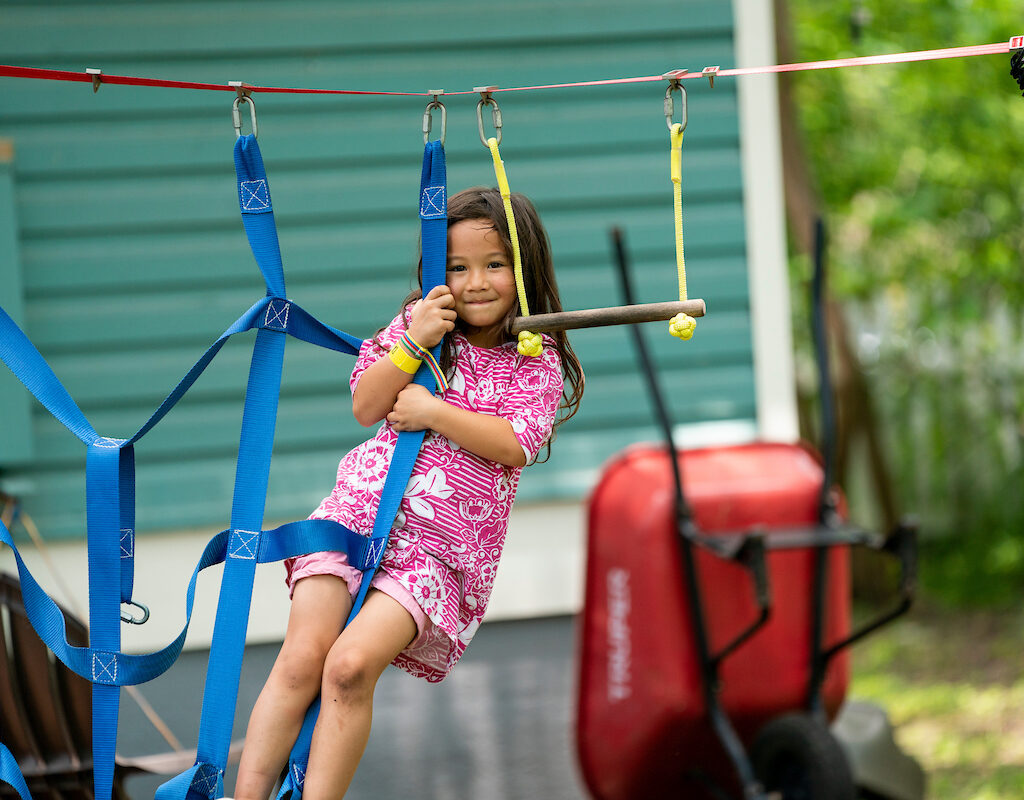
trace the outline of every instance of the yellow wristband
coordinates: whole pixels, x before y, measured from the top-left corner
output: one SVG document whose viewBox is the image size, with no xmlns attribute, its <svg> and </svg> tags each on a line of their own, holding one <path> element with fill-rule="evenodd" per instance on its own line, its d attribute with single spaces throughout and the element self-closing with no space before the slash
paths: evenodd
<svg viewBox="0 0 1024 800">
<path fill-rule="evenodd" d="M 393 364 L 406 373 L 411 375 L 416 373 L 421 363 L 421 359 L 411 357 L 397 342 L 389 352 L 389 357 Z"/>
</svg>

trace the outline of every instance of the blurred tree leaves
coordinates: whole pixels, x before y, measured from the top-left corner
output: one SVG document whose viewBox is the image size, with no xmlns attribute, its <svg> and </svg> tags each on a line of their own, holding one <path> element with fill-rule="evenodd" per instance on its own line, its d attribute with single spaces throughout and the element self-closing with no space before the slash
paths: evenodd
<svg viewBox="0 0 1024 800">
<path fill-rule="evenodd" d="M 832 290 L 843 303 L 879 412 L 895 483 L 904 508 L 921 515 L 927 550 L 922 565 L 925 582 L 948 601 L 964 604 L 1018 602 L 1024 591 L 1024 171 L 1024 99 L 1009 72 L 1009 56 L 989 56 L 793 73 L 792 89 L 809 165 L 824 202 L 831 237 L 829 253 Z M 788 0 L 797 60 L 806 61 L 1001 42 L 1024 31 L 1019 0 L 904 0 L 900 2 Z M 797 282 L 807 275 L 806 261 L 793 260 Z"/>
<path fill-rule="evenodd" d="M 1024 155 L 1024 101 L 1009 75 L 1008 56 L 979 57 L 801 73 L 796 79 L 795 94 L 815 173 L 828 208 L 841 224 L 833 226 L 836 289 L 845 296 L 868 299 L 892 286 L 916 285 L 922 306 L 941 318 L 954 311 L 961 320 L 982 317 L 992 299 L 1019 305 L 1024 297 L 1024 281 L 1020 281 L 1020 257 L 1024 249 L 1024 185 L 1018 169 Z M 821 3 L 810 0 L 791 0 L 795 41 L 800 61 L 929 49 L 1005 41 L 1024 25 L 1017 0 L 918 0 Z"/>
</svg>

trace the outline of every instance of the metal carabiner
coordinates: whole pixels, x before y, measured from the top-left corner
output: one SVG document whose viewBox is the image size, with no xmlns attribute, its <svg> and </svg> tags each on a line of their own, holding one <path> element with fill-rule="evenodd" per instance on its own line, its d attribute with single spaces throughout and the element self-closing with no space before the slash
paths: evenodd
<svg viewBox="0 0 1024 800">
<path fill-rule="evenodd" d="M 440 109 L 441 113 L 441 132 L 439 141 L 443 147 L 446 136 L 446 109 L 443 103 L 438 100 L 438 96 L 443 94 L 443 90 L 433 90 L 428 93 L 433 95 L 433 99 L 426 107 L 423 118 L 423 130 L 424 144 L 429 143 L 429 135 L 432 129 L 432 113 L 434 109 Z"/>
<path fill-rule="evenodd" d="M 679 91 L 681 95 L 681 130 L 685 130 L 687 123 L 687 93 L 681 82 L 680 77 L 688 71 L 684 69 L 667 73 L 663 76 L 669 80 L 669 85 L 666 91 L 664 103 L 664 109 L 667 125 L 670 131 L 674 128 L 674 101 L 672 96 L 674 91 Z"/>
<path fill-rule="evenodd" d="M 234 129 L 237 137 L 241 137 L 241 119 L 239 109 L 240 102 L 248 102 L 250 109 L 250 115 L 253 137 L 257 137 L 258 133 L 255 107 L 253 99 L 249 95 L 240 94 L 233 102 L 232 115 Z"/>
<path fill-rule="evenodd" d="M 144 605 L 135 601 L 128 601 L 122 604 L 127 605 L 141 610 L 142 614 L 141 617 L 136 617 L 122 609 L 120 613 L 121 620 L 126 623 L 138 625 L 144 624 L 150 618 L 150 610 Z"/>
<path fill-rule="evenodd" d="M 500 108 L 497 103 L 490 94 L 498 87 L 490 86 L 492 87 L 475 87 L 474 91 L 481 93 L 481 99 L 478 103 L 476 111 L 480 140 L 486 148 L 490 148 L 484 130 L 484 125 L 482 115 L 482 110 L 485 105 L 490 105 L 492 108 L 492 123 L 495 130 L 495 139 L 500 146 L 502 138 L 502 120 Z"/>
</svg>

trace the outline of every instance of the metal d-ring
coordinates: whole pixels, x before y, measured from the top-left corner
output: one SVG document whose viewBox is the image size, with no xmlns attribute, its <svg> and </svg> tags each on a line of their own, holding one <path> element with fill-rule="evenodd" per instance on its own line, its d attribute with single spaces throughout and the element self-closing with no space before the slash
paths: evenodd
<svg viewBox="0 0 1024 800">
<path fill-rule="evenodd" d="M 673 95 L 674 91 L 679 91 L 681 95 L 681 130 L 685 130 L 687 123 L 687 93 L 680 80 L 681 76 L 686 73 L 686 70 L 678 70 L 670 73 L 666 73 L 665 77 L 670 81 L 666 91 L 664 103 L 664 108 L 667 126 L 671 132 L 674 125 L 673 118 L 675 113 Z"/>
<path fill-rule="evenodd" d="M 123 609 L 120 612 L 121 620 L 126 623 L 140 625 L 144 624 L 148 620 L 150 615 L 150 611 L 148 607 L 136 601 L 127 601 L 122 605 L 127 605 L 138 609 L 143 613 L 138 617 L 134 616 Z"/>
<path fill-rule="evenodd" d="M 432 113 L 434 109 L 439 109 L 441 113 L 441 131 L 439 140 L 442 146 L 444 145 L 446 136 L 446 117 L 447 113 L 444 104 L 438 100 L 438 96 L 444 93 L 442 89 L 429 92 L 434 98 L 426 107 L 423 118 L 423 130 L 424 144 L 429 143 L 429 135 L 432 129 Z"/>
<path fill-rule="evenodd" d="M 488 141 L 484 131 L 484 126 L 482 113 L 484 105 L 490 105 L 492 108 L 492 122 L 495 132 L 495 136 L 496 142 L 500 145 L 502 138 L 502 120 L 500 108 L 490 93 L 498 87 L 478 87 L 474 90 L 481 93 L 481 99 L 478 103 L 476 111 L 478 126 L 479 137 L 484 146 L 489 148 Z"/>
<path fill-rule="evenodd" d="M 252 135 L 256 138 L 258 133 L 255 106 L 252 97 L 244 94 L 240 94 L 234 99 L 232 110 L 232 117 L 234 129 L 237 137 L 241 137 L 241 118 L 239 110 L 240 103 L 245 102 L 249 104 L 252 130 Z"/>
</svg>

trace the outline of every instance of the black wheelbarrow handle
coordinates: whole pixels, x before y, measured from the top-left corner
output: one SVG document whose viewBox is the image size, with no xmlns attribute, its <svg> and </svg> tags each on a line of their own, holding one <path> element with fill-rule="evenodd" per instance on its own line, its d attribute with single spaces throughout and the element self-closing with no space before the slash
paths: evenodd
<svg viewBox="0 0 1024 800">
<path fill-rule="evenodd" d="M 917 539 L 918 527 L 915 519 L 906 519 L 901 521 L 887 537 L 881 550 L 897 558 L 900 564 L 900 577 L 895 606 L 859 627 L 847 637 L 824 650 L 821 655 L 824 665 L 840 651 L 907 612 L 912 605 L 917 583 L 917 562 L 918 554 Z"/>
</svg>

